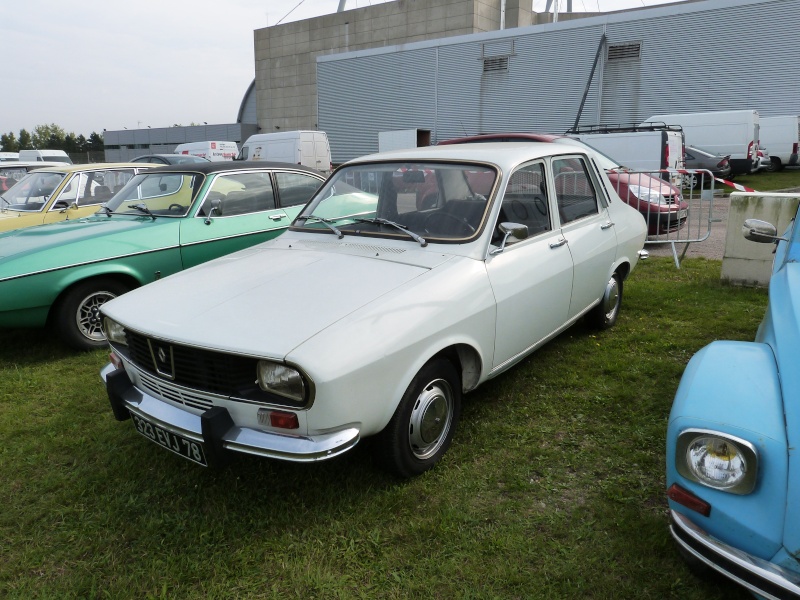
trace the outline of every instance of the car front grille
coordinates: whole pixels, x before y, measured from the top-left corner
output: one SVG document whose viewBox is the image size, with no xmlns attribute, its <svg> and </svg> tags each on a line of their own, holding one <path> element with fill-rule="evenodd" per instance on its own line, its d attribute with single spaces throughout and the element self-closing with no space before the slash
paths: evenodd
<svg viewBox="0 0 800 600">
<path fill-rule="evenodd" d="M 126 330 L 127 349 L 115 348 L 129 360 L 140 372 L 140 383 L 149 392 L 166 399 L 199 409 L 211 408 L 214 395 L 249 402 L 296 407 L 301 407 L 303 403 L 293 402 L 289 399 L 266 392 L 260 388 L 256 380 L 258 359 L 250 357 L 208 350 L 172 343 Z"/>
</svg>

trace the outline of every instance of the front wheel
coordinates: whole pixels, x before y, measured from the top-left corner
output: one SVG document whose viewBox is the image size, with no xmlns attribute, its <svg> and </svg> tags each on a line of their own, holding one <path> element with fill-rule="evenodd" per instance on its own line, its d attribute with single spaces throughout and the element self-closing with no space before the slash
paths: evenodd
<svg viewBox="0 0 800 600">
<path fill-rule="evenodd" d="M 413 379 L 390 421 L 378 437 L 382 457 L 388 469 L 401 477 L 407 478 L 418 475 L 431 468 L 436 464 L 449 447 L 460 415 L 461 401 L 460 379 L 454 365 L 446 359 L 438 358 L 427 363 Z"/>
<path fill-rule="evenodd" d="M 591 326 L 600 329 L 607 329 L 612 327 L 617 321 L 622 302 L 623 288 L 623 282 L 619 273 L 615 272 L 607 282 L 601 302 L 588 313 L 587 318 Z"/>
<path fill-rule="evenodd" d="M 56 332 L 67 345 L 79 350 L 91 350 L 105 346 L 106 340 L 101 327 L 102 323 L 100 308 L 106 302 L 128 291 L 128 287 L 120 282 L 109 279 L 97 279 L 81 283 L 69 290 L 59 302 L 54 315 Z"/>
</svg>

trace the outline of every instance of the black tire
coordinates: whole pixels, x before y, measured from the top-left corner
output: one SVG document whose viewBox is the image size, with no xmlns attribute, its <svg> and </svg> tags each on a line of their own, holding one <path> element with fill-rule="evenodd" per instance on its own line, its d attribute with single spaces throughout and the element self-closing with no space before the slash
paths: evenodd
<svg viewBox="0 0 800 600">
<path fill-rule="evenodd" d="M 90 350 L 104 347 L 107 343 L 101 329 L 102 321 L 99 309 L 105 302 L 129 291 L 129 287 L 118 281 L 103 278 L 86 281 L 76 285 L 67 292 L 60 300 L 54 313 L 54 325 L 56 332 L 63 342 L 69 346 L 79 350 Z"/>
<path fill-rule="evenodd" d="M 611 277 L 607 283 L 600 303 L 589 312 L 587 316 L 587 320 L 592 327 L 603 330 L 611 328 L 617 321 L 621 307 L 623 292 L 623 283 L 622 278 L 616 271 Z"/>
<path fill-rule="evenodd" d="M 461 395 L 460 378 L 456 369 L 451 362 L 443 358 L 435 358 L 428 362 L 412 380 L 389 423 L 377 437 L 381 457 L 386 468 L 400 477 L 407 478 L 421 474 L 433 467 L 447 450 L 452 440 L 461 410 Z"/>
</svg>

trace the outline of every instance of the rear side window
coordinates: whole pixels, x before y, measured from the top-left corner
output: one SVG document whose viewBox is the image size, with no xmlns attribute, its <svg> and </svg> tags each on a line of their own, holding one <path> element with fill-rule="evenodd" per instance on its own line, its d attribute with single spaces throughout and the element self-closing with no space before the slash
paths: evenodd
<svg viewBox="0 0 800 600">
<path fill-rule="evenodd" d="M 543 163 L 534 163 L 520 168 L 511 175 L 502 203 L 499 222 L 512 222 L 526 225 L 530 236 L 552 229 L 551 224 L 546 189 Z"/>
<path fill-rule="evenodd" d="M 581 157 L 557 158 L 553 160 L 553 168 L 556 196 L 561 222 L 563 224 L 593 215 L 599 214 L 598 199 L 588 171 L 588 167 Z"/>
</svg>

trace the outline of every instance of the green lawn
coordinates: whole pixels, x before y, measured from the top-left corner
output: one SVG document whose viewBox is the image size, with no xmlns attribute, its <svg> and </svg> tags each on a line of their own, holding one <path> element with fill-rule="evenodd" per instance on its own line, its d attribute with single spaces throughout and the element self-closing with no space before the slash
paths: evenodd
<svg viewBox="0 0 800 600">
<path fill-rule="evenodd" d="M 396 481 L 373 464 L 369 439 L 341 458 L 309 466 L 242 457 L 222 471 L 204 470 L 152 444 L 136 433 L 130 422 L 115 422 L 98 375 L 106 353 L 73 354 L 41 331 L 0 331 L 0 506 L 0 598 L 473 598 L 742 599 L 751 597 L 733 585 L 696 579 L 682 563 L 668 533 L 664 480 L 664 437 L 671 400 L 685 365 L 695 351 L 714 339 L 752 339 L 767 303 L 766 291 L 727 287 L 719 284 L 720 262 L 688 258 L 677 271 L 669 258 L 654 258 L 640 265 L 626 284 L 623 311 L 616 328 L 597 334 L 577 325 L 511 371 L 466 397 L 461 423 L 450 451 L 435 469 L 411 481 Z"/>
</svg>

